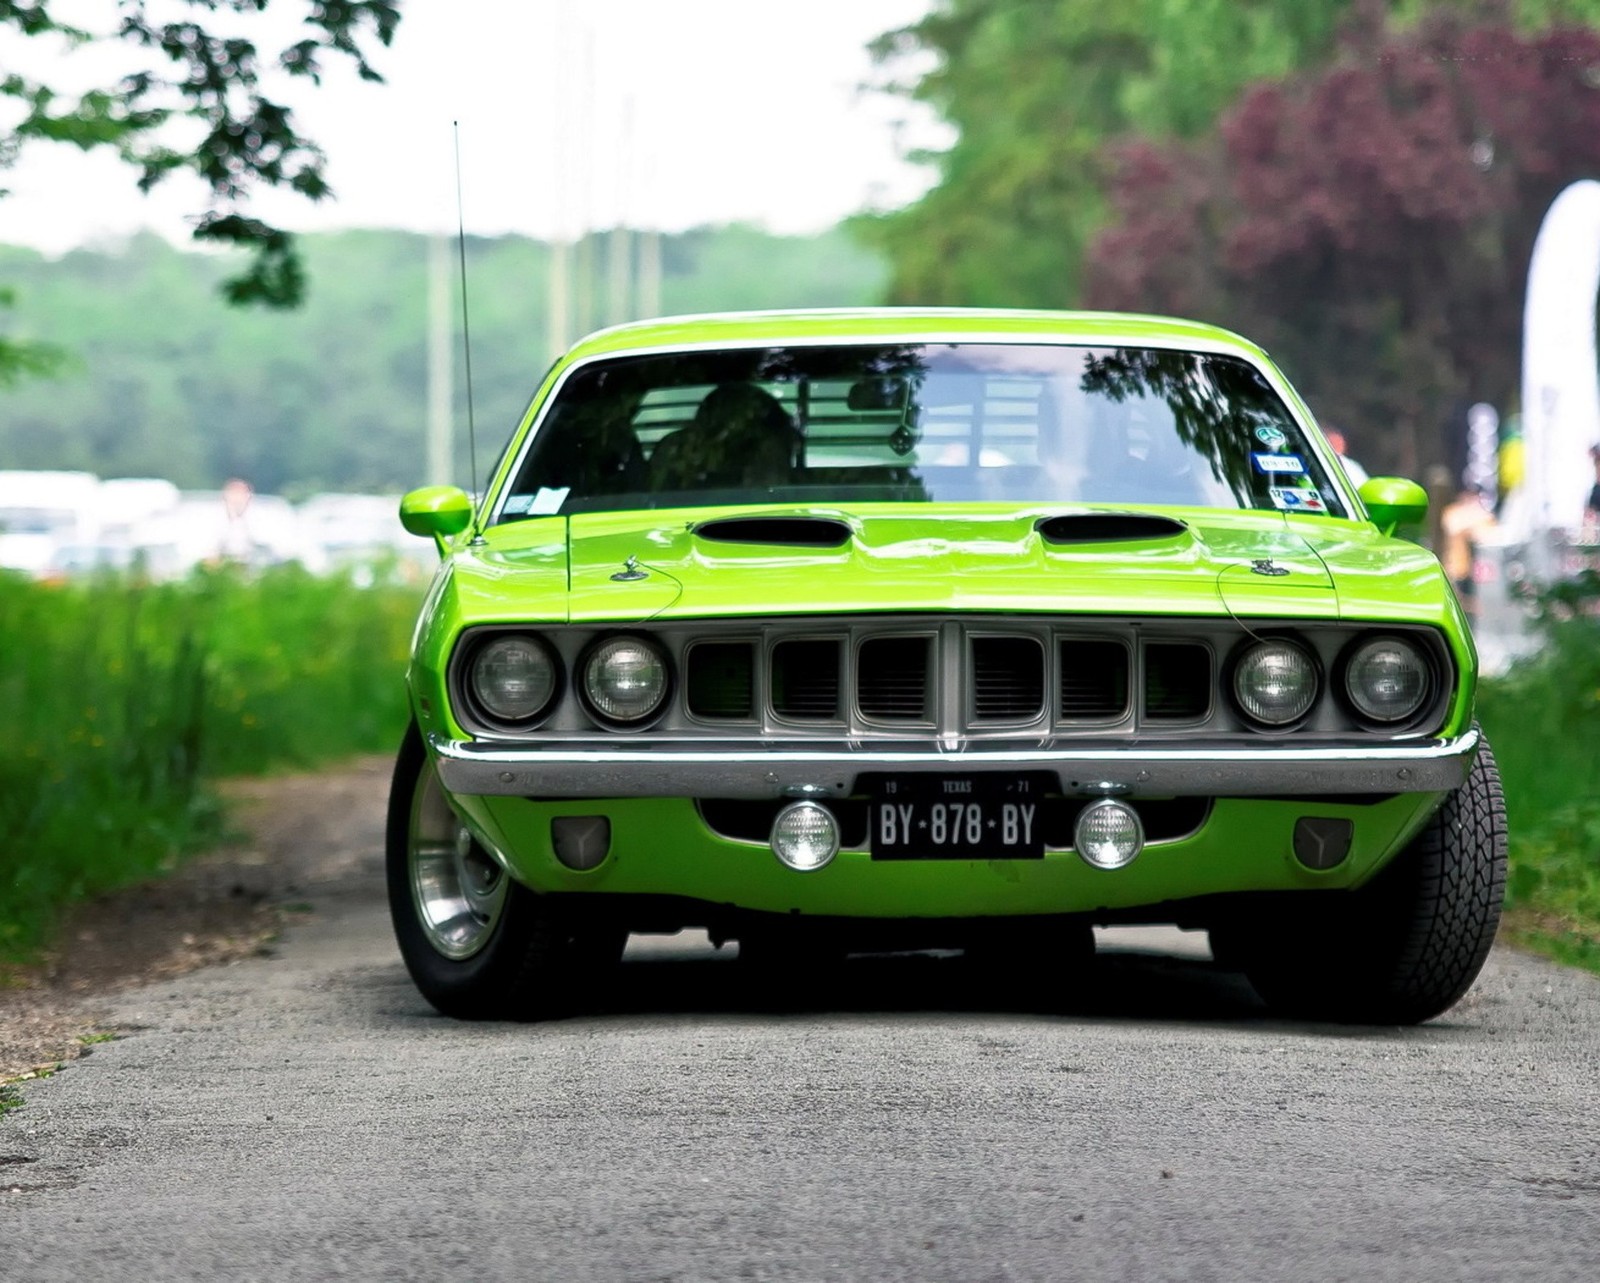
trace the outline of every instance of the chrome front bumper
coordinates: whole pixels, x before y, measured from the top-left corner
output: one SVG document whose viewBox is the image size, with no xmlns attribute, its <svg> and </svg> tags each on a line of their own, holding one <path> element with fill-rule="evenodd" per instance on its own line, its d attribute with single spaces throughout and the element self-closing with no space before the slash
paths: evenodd
<svg viewBox="0 0 1600 1283">
<path fill-rule="evenodd" d="M 861 774 L 967 774 L 985 772 L 1049 771 L 1058 775 L 1062 794 L 1088 796 L 1289 796 L 1450 791 L 1465 782 L 1480 742 L 1475 728 L 1456 739 L 1401 746 L 1292 748 L 1278 744 L 1261 748 L 993 749 L 773 748 L 695 748 L 682 745 L 603 747 L 556 742 L 537 747 L 428 737 L 442 783 L 453 794 L 545 798 L 708 797 L 739 799 L 852 796 Z"/>
</svg>

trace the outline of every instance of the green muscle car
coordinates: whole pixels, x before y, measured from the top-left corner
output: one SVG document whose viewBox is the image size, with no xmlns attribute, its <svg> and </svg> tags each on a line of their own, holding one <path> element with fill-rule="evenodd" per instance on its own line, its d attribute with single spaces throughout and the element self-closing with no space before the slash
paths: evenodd
<svg viewBox="0 0 1600 1283">
<path fill-rule="evenodd" d="M 413 725 L 398 755 L 388 822 L 389 896 L 402 955 L 426 999 L 456 1017 L 535 1016 L 573 1010 L 618 961 L 629 933 L 699 928 L 780 970 L 832 953 L 941 947 L 1015 959 L 1014 983 L 1090 984 L 1094 924 L 1161 922 L 1208 929 L 1218 963 L 1241 970 L 1272 1009 L 1313 1018 L 1408 1023 L 1440 1014 L 1469 989 L 1494 939 L 1505 880 L 1505 815 L 1494 762 L 1473 718 L 1476 658 L 1465 618 L 1434 556 L 1396 534 L 1426 515 L 1420 487 L 1391 477 L 1352 487 L 1302 401 L 1262 351 L 1227 331 L 1179 320 L 1106 314 L 882 309 L 682 317 L 612 328 L 581 341 L 547 374 L 476 504 L 460 489 L 430 486 L 405 496 L 404 526 L 436 540 L 442 561 L 419 621 L 408 676 Z"/>
</svg>

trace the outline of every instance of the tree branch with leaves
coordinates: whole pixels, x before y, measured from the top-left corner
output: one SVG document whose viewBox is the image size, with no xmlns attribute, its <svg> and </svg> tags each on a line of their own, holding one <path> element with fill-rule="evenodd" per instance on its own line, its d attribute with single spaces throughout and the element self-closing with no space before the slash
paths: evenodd
<svg viewBox="0 0 1600 1283">
<path fill-rule="evenodd" d="M 206 186 L 206 207 L 195 216 L 194 239 L 250 250 L 250 264 L 222 286 L 230 303 L 293 307 L 303 298 L 306 277 L 292 234 L 249 213 L 250 198 L 261 188 L 285 188 L 317 202 L 330 196 L 325 157 L 314 141 L 300 133 L 291 108 L 268 94 L 279 75 L 320 85 L 327 61 L 344 60 L 366 81 L 382 80 L 367 56 L 373 44 L 390 45 L 400 19 L 400 0 L 295 0 L 306 8 L 298 39 L 275 51 L 263 51 L 244 31 L 267 10 L 270 0 L 119 0 L 115 28 L 98 33 L 57 20 L 50 0 L 28 3 L 0 0 L 0 28 L 30 39 L 55 39 L 69 49 L 118 44 L 127 50 L 130 70 L 109 85 L 70 95 L 26 74 L 0 74 L 0 105 L 16 123 L 0 136 L 0 170 L 13 164 L 26 146 L 49 141 L 90 151 L 109 148 L 138 172 L 137 185 L 144 192 L 176 174 L 192 174 Z M 15 361 L 22 345 L 0 346 L 0 368 Z"/>
</svg>

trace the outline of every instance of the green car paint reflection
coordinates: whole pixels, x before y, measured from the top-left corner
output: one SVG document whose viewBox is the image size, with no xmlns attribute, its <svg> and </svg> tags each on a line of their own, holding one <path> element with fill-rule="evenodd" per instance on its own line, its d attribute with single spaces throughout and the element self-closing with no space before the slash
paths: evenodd
<svg viewBox="0 0 1600 1283">
<path fill-rule="evenodd" d="M 1492 757 L 1472 721 L 1477 658 L 1460 608 L 1433 555 L 1396 535 L 1422 519 L 1426 496 L 1408 480 L 1375 477 L 1355 493 L 1297 395 L 1259 348 L 1219 329 L 1146 316 L 881 310 L 681 318 L 617 328 L 582 341 L 547 376 L 478 505 L 448 486 L 412 492 L 401 505 L 405 528 L 439 543 L 442 565 L 419 622 L 408 682 L 416 721 L 397 763 L 388 837 L 391 904 L 405 961 L 428 1000 L 455 1016 L 540 1015 L 580 1007 L 633 931 L 702 927 L 754 958 L 911 946 L 1079 958 L 1096 922 L 1161 921 L 1208 928 L 1219 963 L 1240 968 L 1274 1008 L 1320 1018 L 1415 1022 L 1447 1009 L 1471 984 L 1493 938 L 1504 880 L 1504 814 Z"/>
</svg>

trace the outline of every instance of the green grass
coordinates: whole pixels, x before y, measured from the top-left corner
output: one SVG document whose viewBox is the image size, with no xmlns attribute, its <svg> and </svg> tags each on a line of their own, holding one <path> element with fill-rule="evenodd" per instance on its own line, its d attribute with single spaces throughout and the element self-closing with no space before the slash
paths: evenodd
<svg viewBox="0 0 1600 1283">
<path fill-rule="evenodd" d="M 1502 678 L 1484 684 L 1479 699 L 1479 718 L 1496 754 L 1506 791 L 1511 850 L 1505 933 L 1510 941 L 1600 973 L 1600 619 L 1581 615 L 1549 626 L 1546 649 Z"/>
<path fill-rule="evenodd" d="M 222 776 L 313 764 L 362 751 L 387 750 L 397 743 L 405 718 L 402 673 L 421 588 L 413 585 L 360 588 L 346 578 L 320 579 L 287 567 L 253 577 L 221 569 L 175 584 L 147 585 L 111 580 L 50 586 L 0 576 L 0 959 L 25 959 L 47 938 L 62 905 L 170 869 L 185 856 L 219 840 L 223 813 L 207 782 Z"/>
</svg>

